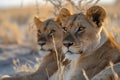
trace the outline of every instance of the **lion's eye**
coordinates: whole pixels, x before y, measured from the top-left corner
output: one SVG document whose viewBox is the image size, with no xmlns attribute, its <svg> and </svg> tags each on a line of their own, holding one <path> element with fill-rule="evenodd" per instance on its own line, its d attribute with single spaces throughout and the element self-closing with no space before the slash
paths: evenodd
<svg viewBox="0 0 120 80">
<path fill-rule="evenodd" d="M 41 31 L 39 30 L 37 32 L 39 36 L 41 33 Z"/>
<path fill-rule="evenodd" d="M 55 31 L 56 30 L 51 30 L 49 34 L 50 37 L 52 37 Z"/>
<path fill-rule="evenodd" d="M 77 31 L 77 33 L 80 33 L 84 31 L 85 29 L 85 27 L 79 27 Z"/>
<path fill-rule="evenodd" d="M 64 32 L 67 32 L 67 28 L 65 27 L 63 27 Z"/>
</svg>

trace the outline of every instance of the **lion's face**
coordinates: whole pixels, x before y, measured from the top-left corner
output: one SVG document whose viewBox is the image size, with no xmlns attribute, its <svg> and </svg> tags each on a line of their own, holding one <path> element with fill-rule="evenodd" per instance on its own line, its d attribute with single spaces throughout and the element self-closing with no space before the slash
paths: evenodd
<svg viewBox="0 0 120 80">
<path fill-rule="evenodd" d="M 49 54 L 50 53 L 52 52 L 50 51 L 55 51 L 55 46 L 57 50 L 61 49 L 62 46 L 63 34 L 62 26 L 61 26 L 66 19 L 67 18 L 70 16 L 70 12 L 65 8 L 62 8 L 59 13 L 59 15 L 58 15 L 56 20 L 55 21 L 51 19 L 49 19 L 43 22 L 39 20 L 41 19 L 36 18 L 35 16 L 34 21 L 34 22 L 37 28 L 37 32 L 38 30 L 37 35 L 38 43 L 40 47 L 40 53 L 44 55 L 42 56 L 45 56 Z"/>
<path fill-rule="evenodd" d="M 102 19 L 98 18 L 102 15 L 105 15 L 105 13 L 99 14 L 96 12 L 94 13 L 90 11 L 90 10 L 94 8 L 93 6 L 89 11 L 88 9 L 89 14 L 91 12 L 92 15 L 89 16 L 88 14 L 84 15 L 83 13 L 77 14 L 75 14 L 69 17 L 67 21 L 65 22 L 64 27 L 64 36 L 62 49 L 65 54 L 66 58 L 71 59 L 75 59 L 81 55 L 86 55 L 84 54 L 89 53 L 95 50 L 97 47 L 100 41 L 100 34 L 102 27 L 98 25 L 100 25 L 102 21 L 99 21 Z M 100 9 L 102 8 L 97 6 L 96 6 L 94 7 L 98 7 L 97 9 L 101 8 Z"/>
<path fill-rule="evenodd" d="M 54 51 L 55 49 L 54 44 L 56 47 L 57 49 L 61 47 L 62 35 L 62 30 L 58 24 L 56 23 L 58 22 L 53 21 L 55 20 L 50 19 L 43 22 L 42 22 L 37 18 L 35 18 L 35 22 L 38 24 L 36 24 L 37 28 L 37 32 L 38 30 L 37 35 L 37 37 L 38 43 L 40 47 L 40 55 L 41 53 L 44 57 L 45 56 L 51 53 L 51 51 Z M 53 42 L 54 39 L 55 43 L 55 44 Z"/>
</svg>

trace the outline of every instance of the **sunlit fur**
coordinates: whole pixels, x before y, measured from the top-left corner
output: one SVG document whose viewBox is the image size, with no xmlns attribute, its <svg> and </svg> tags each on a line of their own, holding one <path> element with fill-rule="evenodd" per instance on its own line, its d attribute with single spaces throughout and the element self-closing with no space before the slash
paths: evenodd
<svg viewBox="0 0 120 80">
<path fill-rule="evenodd" d="M 59 24 L 60 25 L 62 26 L 64 22 L 65 20 L 66 22 L 66 20 L 71 14 L 68 9 L 64 8 L 62 8 L 59 13 L 57 18 L 56 19 L 56 20 Z"/>
<path fill-rule="evenodd" d="M 79 52 L 85 53 L 94 51 L 95 47 L 96 49 L 100 42 L 100 40 L 101 36 L 100 38 L 101 26 L 99 29 L 95 24 L 95 23 L 90 22 L 86 17 L 84 14 L 80 13 L 81 14 L 76 14 L 70 17 L 66 23 L 65 25 L 64 23 L 65 27 L 69 30 L 65 33 L 65 39 L 64 37 L 63 43 L 72 42 L 73 42 L 73 45 L 69 47 L 69 49 L 67 47 L 68 50 L 66 50 L 66 47 L 64 45 L 63 48 L 62 48 L 65 53 L 65 55 L 67 55 L 67 51 L 69 50 L 70 51 L 71 51 L 71 55 L 73 53 L 78 54 L 82 54 Z M 85 29 L 86 30 L 79 32 L 81 31 L 77 32 L 77 31 L 80 27 L 84 27 Z M 92 23 L 93 25 L 90 24 Z"/>
<path fill-rule="evenodd" d="M 93 77 L 91 80 L 119 80 L 120 78 L 120 64 L 118 64 L 108 67 Z"/>
<path fill-rule="evenodd" d="M 44 52 L 48 53 L 51 53 L 51 51 L 54 51 L 53 40 L 53 36 L 55 38 L 55 42 L 57 45 L 56 46 L 58 50 L 61 46 L 62 36 L 62 30 L 58 24 L 51 19 L 50 19 L 48 20 L 47 20 L 42 23 L 40 24 L 42 25 L 37 25 L 40 27 L 37 28 L 38 32 L 37 34 L 38 38 L 37 36 L 38 40 L 37 38 L 38 42 L 38 43 L 40 47 L 40 51 L 46 53 Z"/>
<path fill-rule="evenodd" d="M 109 61 L 113 62 L 115 64 L 119 62 L 120 62 L 120 49 L 119 47 L 114 40 L 114 39 L 111 35 L 107 34 L 106 34 L 107 40 L 101 45 L 100 43 L 102 39 L 101 32 L 103 30 L 103 26 L 102 25 L 104 21 L 106 14 L 105 10 L 102 7 L 98 6 L 92 6 L 94 7 L 90 7 L 87 11 L 86 14 L 81 13 L 77 14 L 75 14 L 69 17 L 67 21 L 65 22 L 63 26 L 67 28 L 64 31 L 63 47 L 62 48 L 65 55 L 69 52 L 69 53 L 74 54 L 80 54 L 80 56 L 75 59 L 71 60 L 70 67 L 70 68 L 66 74 L 63 80 L 86 80 L 84 75 L 83 74 L 83 69 L 85 70 L 86 74 L 90 80 L 91 80 L 91 78 L 104 69 L 108 66 L 109 66 Z M 65 43 L 69 43 L 71 45 L 68 47 L 66 47 Z M 104 33 L 106 33 L 106 32 L 104 29 Z M 81 28 L 81 30 L 78 29 Z"/>
</svg>

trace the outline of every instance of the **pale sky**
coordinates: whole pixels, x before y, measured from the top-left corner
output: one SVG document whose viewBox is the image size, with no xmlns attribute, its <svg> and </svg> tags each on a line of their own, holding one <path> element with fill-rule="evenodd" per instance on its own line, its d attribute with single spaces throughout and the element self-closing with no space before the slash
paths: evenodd
<svg viewBox="0 0 120 80">
<path fill-rule="evenodd" d="M 23 5 L 23 6 L 31 4 L 35 4 L 36 0 L 0 0 L 0 8 L 5 8 L 14 7 L 18 6 L 17 7 L 21 6 L 21 2 Z M 100 0 L 99 4 L 100 3 L 112 3 L 116 0 Z M 43 5 L 45 0 L 37 0 L 39 3 L 43 3 Z"/>
</svg>

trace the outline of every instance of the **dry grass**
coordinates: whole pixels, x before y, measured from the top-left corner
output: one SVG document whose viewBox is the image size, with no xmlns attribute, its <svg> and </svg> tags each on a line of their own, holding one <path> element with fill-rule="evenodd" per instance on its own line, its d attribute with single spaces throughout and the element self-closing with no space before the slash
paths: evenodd
<svg viewBox="0 0 120 80">
<path fill-rule="evenodd" d="M 35 6 L 31 6 L 24 8 L 25 7 L 17 8 L 2 10 L 0 10 L 0 33 L 1 31 L 0 38 L 3 40 L 0 40 L 0 43 L 5 44 L 20 44 L 24 43 L 25 39 L 26 40 L 26 36 L 28 35 L 30 39 L 28 40 L 27 41 L 32 41 L 33 44 L 35 41 L 33 40 L 29 40 L 32 39 L 36 38 L 34 37 L 30 37 L 31 35 L 31 33 L 27 32 L 29 26 L 33 26 L 34 28 L 33 21 L 33 17 L 35 16 L 39 16 L 41 20 L 44 20 L 52 17 L 56 15 L 53 14 L 54 10 L 54 7 L 59 6 L 66 7 L 73 13 L 75 13 L 74 9 L 70 6 L 76 7 L 75 8 L 79 11 L 77 8 L 81 8 L 81 5 L 80 4 L 83 3 L 79 1 L 79 5 L 80 6 L 75 5 L 72 0 L 68 0 L 68 1 L 70 4 L 67 3 L 63 4 L 59 3 L 59 5 L 49 6 L 51 5 L 44 6 L 46 5 L 39 6 L 38 4 Z M 112 7 L 104 5 L 107 11 L 108 11 L 109 19 L 107 20 L 109 24 L 111 22 L 113 21 L 110 21 L 114 18 L 119 18 L 119 13 L 120 15 L 119 8 L 118 10 L 117 6 Z M 113 30 L 115 34 L 116 32 L 116 28 L 114 28 L 114 26 L 116 27 L 116 25 L 113 24 L 111 28 L 112 32 Z M 119 33 L 120 29 L 117 29 L 117 33 L 118 31 Z M 96 0 L 95 5 L 98 1 L 100 0 Z M 86 4 L 90 3 L 91 2 L 87 2 Z M 68 4 L 67 5 L 67 6 L 64 5 Z M 118 25 L 117 25 L 118 27 L 120 26 Z M 112 19 L 110 19 L 111 17 Z M 30 43 L 32 43 L 30 42 L 28 42 Z M 84 8 L 84 5 L 83 6 Z"/>
<path fill-rule="evenodd" d="M 36 71 L 36 69 L 37 71 L 40 65 L 40 59 L 36 57 L 36 60 L 37 64 L 35 64 L 33 68 L 30 64 L 31 63 L 35 63 L 29 60 L 26 60 L 28 61 L 24 64 L 20 64 L 22 63 L 18 60 L 20 59 L 14 59 L 13 61 L 14 67 L 13 68 L 16 73 L 24 72 L 27 73 L 31 73 Z"/>
<path fill-rule="evenodd" d="M 0 33 L 1 31 L 0 38 L 3 40 L 0 40 L 0 43 L 3 44 L 20 44 L 24 43 L 25 39 L 26 41 L 26 36 L 32 34 L 28 32 L 30 31 L 28 31 L 30 26 L 31 26 L 35 27 L 33 21 L 33 17 L 37 15 L 38 16 L 42 19 L 40 20 L 44 20 L 51 17 L 52 16 L 52 12 L 51 14 L 49 13 L 52 9 L 52 7 L 50 7 L 46 6 L 48 7 L 43 6 L 45 7 L 40 7 L 40 10 L 43 10 L 39 12 L 41 13 L 39 14 L 41 15 L 36 14 L 36 11 L 35 6 L 30 6 L 32 7 L 20 8 L 8 9 L 4 10 L 0 10 Z M 49 16 L 46 16 L 47 15 Z"/>
<path fill-rule="evenodd" d="M 117 80 L 119 79 L 119 77 L 117 73 L 115 71 L 113 67 L 115 65 L 111 62 L 110 63 L 109 62 L 111 69 L 113 73 L 114 79 Z"/>
</svg>

